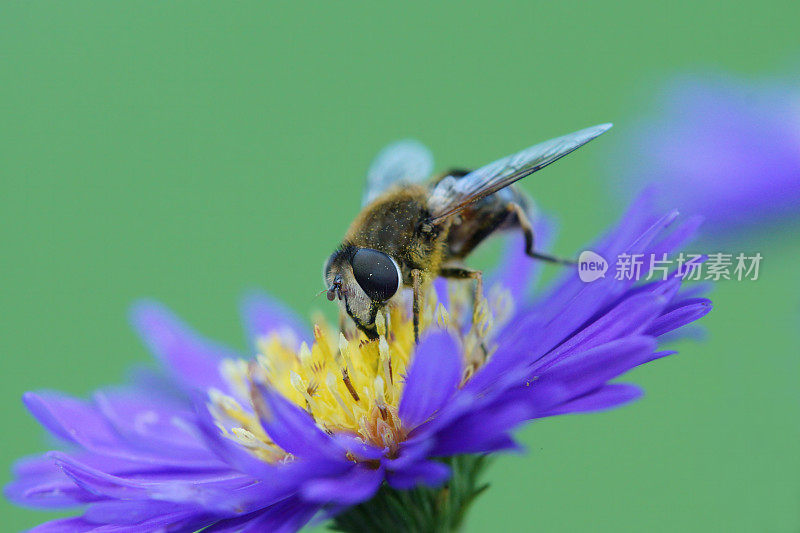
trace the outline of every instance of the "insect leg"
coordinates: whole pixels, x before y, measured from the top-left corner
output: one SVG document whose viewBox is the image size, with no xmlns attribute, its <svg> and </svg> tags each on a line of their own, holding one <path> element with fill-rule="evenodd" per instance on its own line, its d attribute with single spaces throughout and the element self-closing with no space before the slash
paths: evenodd
<svg viewBox="0 0 800 533">
<path fill-rule="evenodd" d="M 419 332 L 420 314 L 422 294 L 421 287 L 421 276 L 422 272 L 418 269 L 412 269 L 411 274 L 413 282 L 413 302 L 412 306 L 413 324 L 415 344 L 419 344 Z"/>
<path fill-rule="evenodd" d="M 481 304 L 483 301 L 483 283 L 481 271 L 462 267 L 445 267 L 440 270 L 441 277 L 456 279 L 475 279 L 475 290 L 473 296 L 473 324 L 478 324 L 481 308 Z M 484 358 L 488 357 L 489 350 L 484 341 L 481 329 L 476 327 L 475 332 L 478 338 Z"/>
<path fill-rule="evenodd" d="M 534 235 L 532 226 L 527 214 L 523 208 L 518 203 L 510 202 L 507 207 L 517 218 L 519 225 L 523 232 L 525 239 L 525 251 L 528 256 L 532 258 L 558 264 L 567 265 L 574 265 L 577 263 L 574 260 L 561 258 L 548 254 L 534 251 Z"/>
<path fill-rule="evenodd" d="M 461 267 L 443 267 L 440 271 L 440 276 L 453 279 L 475 279 L 475 285 L 473 299 L 474 299 L 473 308 L 473 314 L 476 315 L 477 313 L 479 303 L 483 295 L 483 288 L 482 271 Z"/>
</svg>

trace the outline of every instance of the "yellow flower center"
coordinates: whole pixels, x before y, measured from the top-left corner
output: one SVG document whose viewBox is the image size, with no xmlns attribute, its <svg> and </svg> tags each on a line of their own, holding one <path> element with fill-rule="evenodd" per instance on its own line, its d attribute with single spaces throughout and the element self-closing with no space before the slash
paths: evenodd
<svg viewBox="0 0 800 533">
<path fill-rule="evenodd" d="M 297 341 L 290 332 L 274 332 L 257 341 L 258 353 L 254 361 L 231 359 L 222 362 L 221 371 L 232 391 L 231 396 L 215 389 L 209 391 L 209 409 L 221 431 L 260 458 L 270 463 L 291 460 L 291 456 L 273 442 L 263 429 L 255 412 L 252 394 L 258 394 L 253 382 L 265 383 L 309 413 L 319 427 L 329 433 L 343 433 L 358 437 L 366 443 L 395 452 L 411 428 L 404 427 L 398 413 L 406 376 L 415 350 L 410 305 L 394 305 L 379 313 L 377 322 L 379 338 L 371 341 L 356 331 L 341 332 L 320 319 L 314 327 L 314 343 L 309 347 L 304 341 L 297 350 Z M 488 300 L 481 297 L 474 311 L 468 283 L 454 282 L 448 285 L 449 311 L 437 301 L 435 290 L 427 290 L 420 319 L 422 332 L 431 327 L 447 329 L 460 340 L 465 382 L 491 355 L 491 330 L 509 317 L 513 303 L 508 292 L 497 285 L 491 289 Z M 465 332 L 460 326 L 464 324 L 471 325 Z"/>
</svg>

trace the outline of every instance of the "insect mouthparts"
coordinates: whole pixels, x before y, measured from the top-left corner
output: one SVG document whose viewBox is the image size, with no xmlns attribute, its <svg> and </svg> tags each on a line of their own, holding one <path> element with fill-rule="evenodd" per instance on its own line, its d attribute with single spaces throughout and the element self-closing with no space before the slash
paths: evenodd
<svg viewBox="0 0 800 533">
<path fill-rule="evenodd" d="M 336 275 L 332 284 L 326 291 L 326 296 L 329 301 L 333 301 L 337 296 L 341 299 L 341 290 L 342 280 L 341 275 Z"/>
</svg>

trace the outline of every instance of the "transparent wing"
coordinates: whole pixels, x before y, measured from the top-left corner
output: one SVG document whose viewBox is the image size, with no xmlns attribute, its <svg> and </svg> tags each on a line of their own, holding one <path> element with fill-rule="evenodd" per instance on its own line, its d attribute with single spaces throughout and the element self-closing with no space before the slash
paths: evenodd
<svg viewBox="0 0 800 533">
<path fill-rule="evenodd" d="M 361 205 L 366 205 L 394 185 L 401 183 L 419 183 L 430 177 L 433 171 L 433 156 L 429 149 L 417 141 L 408 139 L 396 142 L 385 147 L 374 159 L 368 171 L 366 186 Z"/>
<path fill-rule="evenodd" d="M 464 209 L 467 205 L 506 187 L 552 163 L 577 149 L 611 128 L 611 123 L 591 127 L 543 142 L 484 166 L 460 178 L 448 177 L 441 180 L 433 190 L 428 203 L 434 220 L 446 217 Z"/>
</svg>

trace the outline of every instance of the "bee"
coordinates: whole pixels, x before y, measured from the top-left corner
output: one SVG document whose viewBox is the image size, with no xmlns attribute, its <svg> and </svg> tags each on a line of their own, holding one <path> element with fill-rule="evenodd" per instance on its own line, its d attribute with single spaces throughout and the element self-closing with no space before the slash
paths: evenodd
<svg viewBox="0 0 800 533">
<path fill-rule="evenodd" d="M 339 300 L 340 308 L 369 339 L 377 339 L 376 317 L 385 306 L 399 303 L 402 286 L 413 290 L 412 310 L 415 341 L 419 341 L 419 321 L 425 287 L 438 277 L 474 280 L 476 299 L 482 294 L 482 273 L 463 264 L 466 257 L 489 236 L 500 231 L 520 230 L 525 238 L 525 253 L 533 259 L 565 264 L 574 263 L 534 250 L 535 239 L 528 211 L 529 202 L 524 193 L 512 184 L 565 156 L 607 131 L 613 124 L 601 124 L 543 142 L 472 171 L 452 170 L 432 178 L 433 158 L 427 149 L 415 141 L 405 140 L 388 146 L 379 153 L 369 169 L 361 211 L 348 229 L 340 246 L 330 255 L 322 271 L 328 301 Z"/>
</svg>

